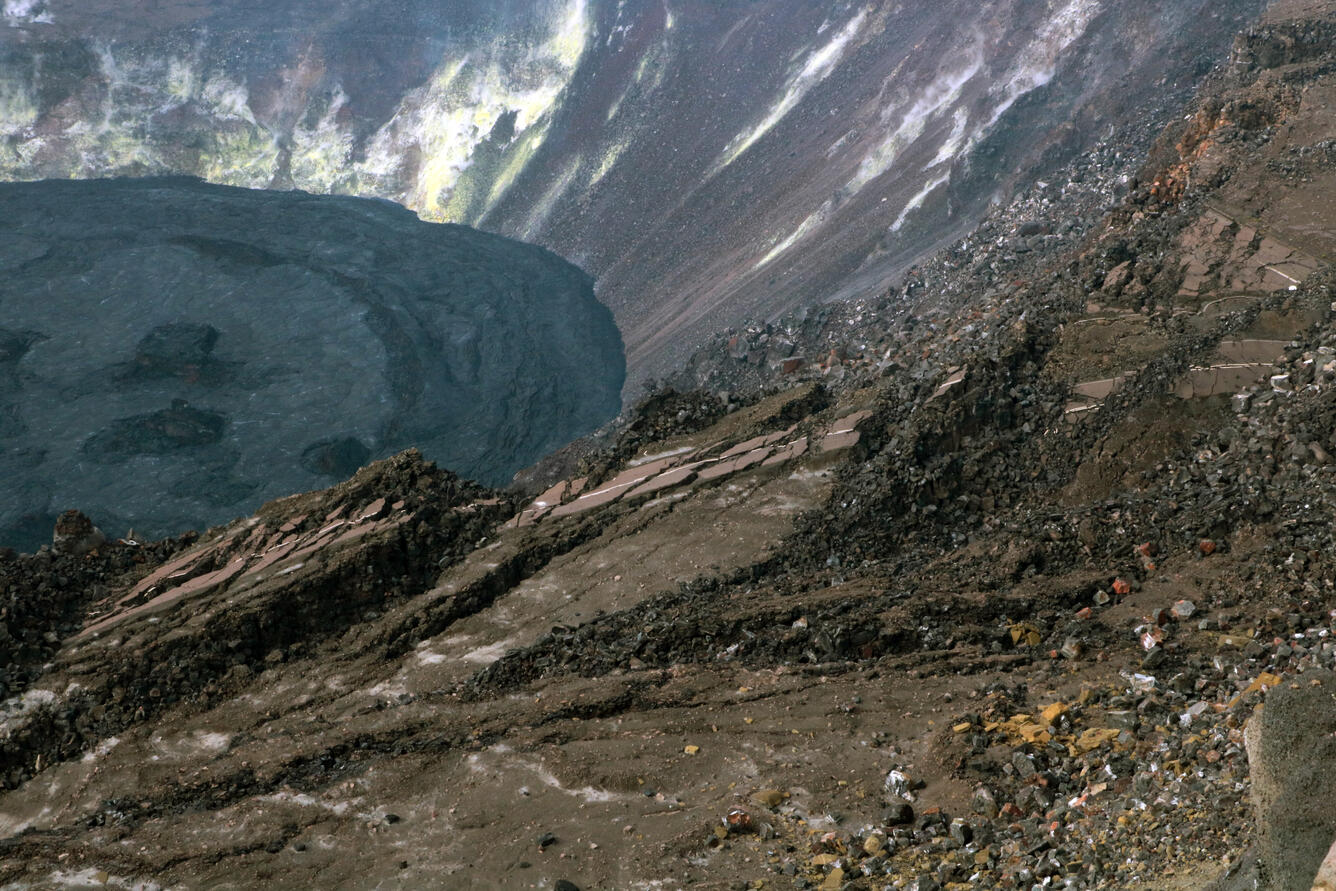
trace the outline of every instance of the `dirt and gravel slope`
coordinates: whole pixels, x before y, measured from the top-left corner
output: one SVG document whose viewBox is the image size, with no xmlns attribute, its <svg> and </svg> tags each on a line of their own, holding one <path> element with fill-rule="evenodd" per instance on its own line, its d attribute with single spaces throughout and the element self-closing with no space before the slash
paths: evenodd
<svg viewBox="0 0 1336 891">
<path fill-rule="evenodd" d="M 1336 136 L 1324 96 L 1336 85 L 1334 3 L 1281 6 L 1247 34 L 1197 103 L 1138 161 L 1109 145 L 992 215 L 971 238 L 924 265 L 904 290 L 782 325 L 729 332 L 688 370 L 711 391 L 657 395 L 602 453 L 574 450 L 545 466 L 524 496 L 474 488 L 408 454 L 368 468 L 338 488 L 271 503 L 255 517 L 174 542 L 81 544 L 72 518 L 56 551 L 0 557 L 6 697 L 0 753 L 0 882 L 12 887 L 653 888 L 1198 888 L 1215 881 L 1251 888 L 1256 836 L 1245 726 L 1268 693 L 1317 684 L 1336 660 L 1331 518 L 1336 510 L 1336 326 L 1323 209 L 1333 196 L 1321 160 Z"/>
</svg>

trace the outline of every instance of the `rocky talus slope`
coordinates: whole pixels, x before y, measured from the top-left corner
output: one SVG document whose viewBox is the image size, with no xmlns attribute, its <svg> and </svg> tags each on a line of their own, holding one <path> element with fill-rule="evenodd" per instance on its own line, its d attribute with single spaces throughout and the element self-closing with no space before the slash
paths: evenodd
<svg viewBox="0 0 1336 891">
<path fill-rule="evenodd" d="M 32 550 L 49 537 L 53 518 L 70 507 L 84 508 L 110 534 L 156 538 L 230 520 L 277 496 L 327 486 L 367 463 L 413 446 L 469 477 L 502 484 L 519 468 L 605 422 L 618 412 L 625 365 L 618 332 L 584 272 L 542 249 L 459 226 L 428 224 L 389 202 L 220 187 L 185 178 L 0 184 L 0 478 L 0 544 Z"/>
<path fill-rule="evenodd" d="M 273 887 L 938 889 L 947 888 L 1309 888 L 1336 830 L 1330 776 L 1336 584 L 1331 518 L 1336 514 L 1336 328 L 1329 216 L 1336 123 L 1336 4 L 1298 1 L 1274 5 L 1148 155 L 1107 143 L 1001 209 L 890 295 L 726 333 L 598 447 L 568 450 L 526 478 L 544 482 L 525 493 L 478 489 L 408 453 L 367 468 L 332 490 L 272 502 L 250 519 L 155 545 L 97 541 L 71 516 L 52 550 L 0 558 L 6 702 L 0 756 L 0 880 L 18 887 Z"/>
</svg>

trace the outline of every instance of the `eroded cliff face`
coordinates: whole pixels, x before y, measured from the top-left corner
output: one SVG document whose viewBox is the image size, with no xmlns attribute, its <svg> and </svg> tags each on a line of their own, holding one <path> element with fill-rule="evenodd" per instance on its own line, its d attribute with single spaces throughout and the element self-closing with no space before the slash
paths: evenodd
<svg viewBox="0 0 1336 891">
<path fill-rule="evenodd" d="M 482 4 L 442 4 L 426 0 L 149 2 L 6 0 L 0 30 L 0 176 L 11 179 L 188 172 L 218 183 L 387 197 L 430 219 L 461 222 L 545 245 L 594 273 L 626 337 L 633 379 L 668 370 L 708 333 L 746 316 L 769 317 L 808 303 L 879 289 L 912 261 L 971 226 L 991 201 L 1131 123 L 1204 72 L 1262 0 L 1014 0 L 919 2 L 684 2 L 680 0 L 514 0 Z"/>
</svg>

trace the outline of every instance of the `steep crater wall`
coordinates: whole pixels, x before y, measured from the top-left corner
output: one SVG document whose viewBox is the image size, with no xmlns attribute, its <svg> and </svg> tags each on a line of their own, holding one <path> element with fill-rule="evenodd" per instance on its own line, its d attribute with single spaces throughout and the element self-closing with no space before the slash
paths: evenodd
<svg viewBox="0 0 1336 891">
<path fill-rule="evenodd" d="M 1105 139 L 1127 146 L 1156 127 L 1148 121 L 1186 97 L 1264 0 L 945 0 L 935 3 L 768 0 L 718 4 L 677 0 L 503 0 L 486 4 L 411 0 L 217 0 L 27 0 L 5 4 L 0 26 L 0 179 L 190 173 L 218 183 L 388 197 L 429 218 L 463 223 L 543 245 L 589 269 L 624 332 L 633 379 L 670 372 L 711 334 L 746 317 L 770 320 L 805 304 L 879 291 L 919 259 L 973 227 L 991 203 Z"/>
<path fill-rule="evenodd" d="M 451 470 L 493 484 L 616 414 L 625 368 L 620 336 L 585 273 L 543 249 L 458 226 L 424 223 L 393 202 L 223 187 L 181 179 L 38 182 L 0 185 L 0 534 L 0 544 L 29 547 L 49 537 L 53 515 L 73 506 L 89 512 L 109 533 L 160 536 L 231 519 L 274 497 L 329 485 L 368 461 L 414 445 Z"/>
</svg>

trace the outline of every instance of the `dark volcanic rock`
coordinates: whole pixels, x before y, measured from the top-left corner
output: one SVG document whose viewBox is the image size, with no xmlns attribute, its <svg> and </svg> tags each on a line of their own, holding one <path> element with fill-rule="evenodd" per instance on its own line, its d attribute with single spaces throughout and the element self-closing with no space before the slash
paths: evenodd
<svg viewBox="0 0 1336 891">
<path fill-rule="evenodd" d="M 114 462 L 133 455 L 162 455 L 199 446 L 205 446 L 222 441 L 227 417 L 218 413 L 191 408 L 184 400 L 174 400 L 172 407 L 157 412 L 118 419 L 85 441 L 84 452 L 94 460 L 106 463 Z"/>
<path fill-rule="evenodd" d="M 411 446 L 467 476 L 500 483 L 521 466 L 603 422 L 616 411 L 625 366 L 611 314 L 595 300 L 587 275 L 543 250 L 461 227 L 426 224 L 388 202 L 215 187 L 184 179 L 15 184 L 0 188 L 4 235 L 0 245 L 0 464 L 7 488 L 0 514 L 0 542 L 29 548 L 40 542 L 15 530 L 50 528 L 48 517 L 77 506 L 110 532 L 160 535 L 232 518 L 277 495 L 318 487 L 375 459 Z"/>
</svg>

